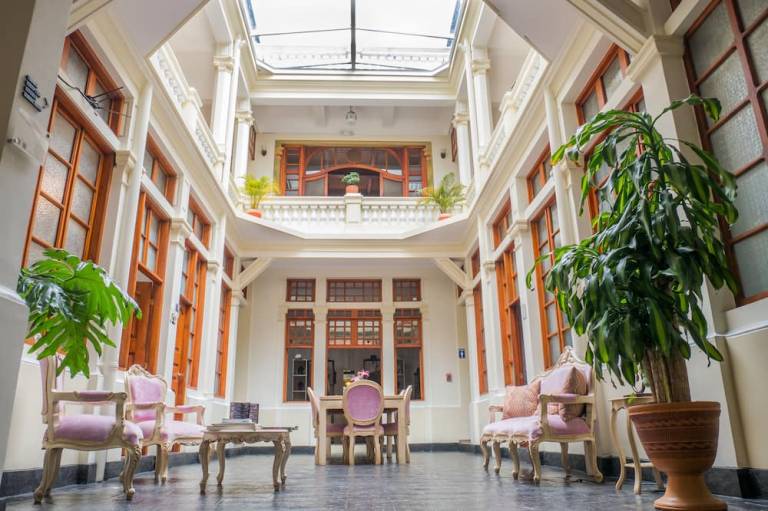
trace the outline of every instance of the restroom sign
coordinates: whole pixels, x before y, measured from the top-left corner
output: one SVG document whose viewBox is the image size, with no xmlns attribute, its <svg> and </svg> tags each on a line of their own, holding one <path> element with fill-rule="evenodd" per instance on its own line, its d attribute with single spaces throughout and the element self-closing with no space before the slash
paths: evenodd
<svg viewBox="0 0 768 511">
<path fill-rule="evenodd" d="M 459 359 L 465 359 L 466 357 L 466 352 L 464 348 L 458 348 L 458 355 Z"/>
</svg>

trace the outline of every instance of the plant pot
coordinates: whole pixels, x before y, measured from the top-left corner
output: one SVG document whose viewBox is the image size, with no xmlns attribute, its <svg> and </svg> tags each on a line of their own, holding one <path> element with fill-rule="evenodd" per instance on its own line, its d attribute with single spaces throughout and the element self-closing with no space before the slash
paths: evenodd
<svg viewBox="0 0 768 511">
<path fill-rule="evenodd" d="M 438 220 L 444 220 L 452 216 L 451 215 L 450 213 L 440 213 L 438 217 Z"/>
<path fill-rule="evenodd" d="M 713 465 L 717 450 L 720 409 L 719 402 L 697 401 L 691 402 L 636 405 L 628 407 L 628 412 L 647 454 L 658 470 L 667 473 L 668 478 L 665 495 L 654 502 L 656 509 L 667 510 L 695 510 L 699 511 L 726 510 L 727 505 L 713 496 L 704 482 L 704 473 Z"/>
<path fill-rule="evenodd" d="M 250 209 L 247 213 L 255 217 L 260 218 L 262 217 L 262 212 L 258 210 L 254 209 Z"/>
<path fill-rule="evenodd" d="M 354 194 L 359 193 L 359 186 L 357 185 L 346 185 L 345 192 L 348 194 Z"/>
</svg>

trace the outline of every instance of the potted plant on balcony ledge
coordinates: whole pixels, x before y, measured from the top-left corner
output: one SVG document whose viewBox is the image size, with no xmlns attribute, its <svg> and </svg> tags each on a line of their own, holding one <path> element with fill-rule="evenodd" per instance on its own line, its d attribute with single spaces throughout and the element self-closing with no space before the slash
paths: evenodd
<svg viewBox="0 0 768 511">
<path fill-rule="evenodd" d="M 711 360 L 722 361 L 722 354 L 707 339 L 707 322 L 700 306 L 705 278 L 718 290 L 725 285 L 735 293 L 738 286 L 727 265 L 725 247 L 718 237 L 720 218 L 732 224 L 737 218 L 734 176 L 720 166 L 715 158 L 692 142 L 664 139 L 654 126 L 661 116 L 684 105 L 699 105 L 715 121 L 720 115 L 719 101 L 691 96 L 668 106 L 659 116 L 613 110 L 596 115 L 552 155 L 553 164 L 566 157 L 576 162 L 593 138 L 605 136 L 590 156 L 582 184 L 581 209 L 591 193 L 597 193 L 604 207 L 595 220 L 595 233 L 577 244 L 555 249 L 555 262 L 545 281 L 545 288 L 556 294 L 557 301 L 578 335 L 587 334 L 586 358 L 594 367 L 599 378 L 604 378 L 603 367 L 621 383 L 633 384 L 641 373 L 649 383 L 656 403 L 629 407 L 629 414 L 650 459 L 669 476 L 666 494 L 654 503 L 658 509 L 724 510 L 728 507 L 710 494 L 702 475 L 713 465 L 717 449 L 720 403 L 691 401 L 686 363 L 693 343 Z M 607 166 L 610 175 L 602 186 L 595 186 L 596 175 Z M 697 161 L 691 161 L 670 141 L 688 149 Z"/>
<path fill-rule="evenodd" d="M 258 178 L 249 174 L 244 177 L 243 192 L 250 198 L 250 208 L 247 213 L 258 218 L 262 216 L 261 211 L 257 210 L 264 198 L 273 193 L 276 192 L 276 188 L 272 181 L 269 177 L 265 176 Z"/>
<path fill-rule="evenodd" d="M 350 172 L 342 177 L 341 181 L 345 186 L 345 194 L 354 194 L 359 193 L 359 189 L 360 177 L 359 173 L 355 172 Z"/>
<path fill-rule="evenodd" d="M 457 182 L 453 173 L 444 176 L 441 180 L 440 185 L 436 188 L 432 187 L 428 187 L 423 190 L 421 203 L 424 204 L 437 206 L 440 212 L 438 220 L 443 220 L 451 216 L 451 212 L 459 205 L 465 203 L 465 197 L 464 186 Z"/>
</svg>

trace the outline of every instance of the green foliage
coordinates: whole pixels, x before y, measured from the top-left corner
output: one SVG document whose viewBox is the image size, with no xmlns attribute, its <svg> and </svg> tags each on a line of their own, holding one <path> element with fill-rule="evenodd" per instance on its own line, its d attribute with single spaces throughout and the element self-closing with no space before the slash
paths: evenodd
<svg viewBox="0 0 768 511">
<path fill-rule="evenodd" d="M 595 219 L 595 233 L 577 244 L 555 249 L 555 263 L 546 278 L 545 287 L 556 295 L 559 305 L 578 335 L 588 335 L 587 357 L 602 379 L 604 366 L 620 382 L 634 383 L 640 371 L 652 372 L 653 360 L 672 361 L 675 357 L 690 358 L 692 340 L 711 360 L 722 361 L 722 354 L 707 339 L 707 323 L 701 308 L 703 283 L 705 276 L 716 289 L 726 286 L 736 293 L 737 284 L 727 265 L 725 247 L 718 237 L 720 218 L 731 224 L 737 220 L 735 179 L 731 173 L 723 169 L 714 157 L 699 147 L 686 141 L 666 139 L 654 128 L 659 117 L 684 105 L 700 105 L 714 121 L 719 117 L 720 105 L 717 100 L 692 96 L 674 102 L 658 116 L 614 110 L 599 114 L 579 129 L 551 158 L 554 164 L 566 157 L 576 162 L 594 137 L 605 136 L 596 146 L 587 164 L 581 188 L 581 215 L 590 192 L 594 190 L 609 207 Z M 674 401 L 674 375 L 646 375 L 655 393 L 664 402 Z M 606 165 L 611 172 L 603 187 L 596 186 L 597 172 Z M 689 149 L 697 161 L 691 161 L 673 143 Z M 526 278 L 531 287 L 531 270 Z"/>
<path fill-rule="evenodd" d="M 421 204 L 436 205 L 441 213 L 450 213 L 456 206 L 465 203 L 465 195 L 464 186 L 457 182 L 454 174 L 451 173 L 444 176 L 437 188 L 431 187 L 425 188 L 422 192 L 422 197 Z"/>
<path fill-rule="evenodd" d="M 250 205 L 251 209 L 257 209 L 265 197 L 269 195 L 277 192 L 277 187 L 268 176 L 264 176 L 257 178 L 247 173 L 244 178 L 243 191 L 250 199 Z"/>
<path fill-rule="evenodd" d="M 355 172 L 350 172 L 341 178 L 341 182 L 345 185 L 357 185 L 360 181 L 360 177 L 359 173 Z"/>
<path fill-rule="evenodd" d="M 88 341 L 100 357 L 105 345 L 115 347 L 115 343 L 107 335 L 108 324 L 127 323 L 135 313 L 138 319 L 142 316 L 136 302 L 115 284 L 104 269 L 91 262 L 84 261 L 62 249 L 45 250 L 46 258 L 38 261 L 28 268 L 21 268 L 16 291 L 25 301 L 29 309 L 29 323 L 28 338 L 37 337 L 29 352 L 38 352 L 38 360 L 63 351 L 64 357 L 58 369 L 59 373 L 68 367 L 72 377 L 80 373 L 89 378 L 89 366 Z"/>
</svg>

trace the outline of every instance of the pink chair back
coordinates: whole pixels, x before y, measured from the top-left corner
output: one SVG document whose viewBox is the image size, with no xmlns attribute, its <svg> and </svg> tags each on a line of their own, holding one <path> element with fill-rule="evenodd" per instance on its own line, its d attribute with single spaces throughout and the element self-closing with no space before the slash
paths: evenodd
<svg viewBox="0 0 768 511">
<path fill-rule="evenodd" d="M 49 411 L 52 409 L 53 416 L 57 416 L 61 410 L 58 403 L 52 403 L 51 394 L 51 390 L 63 390 L 63 373 L 57 376 L 56 373 L 59 362 L 59 356 L 56 355 L 51 357 L 47 357 L 39 361 L 41 378 L 42 394 L 42 406 L 41 413 L 43 417 L 43 422 L 47 424 Z"/>
<path fill-rule="evenodd" d="M 345 388 L 343 396 L 343 406 L 344 414 L 348 424 L 363 426 L 377 423 L 380 421 L 384 406 L 382 387 L 375 382 L 368 380 L 360 380 L 350 384 Z"/>
<path fill-rule="evenodd" d="M 148 372 L 142 367 L 138 365 L 133 365 L 126 374 L 125 379 L 129 402 L 137 404 L 150 403 L 164 403 L 167 392 L 167 384 L 163 379 Z M 139 422 L 156 419 L 156 409 L 144 409 L 132 411 L 132 420 Z"/>
</svg>

